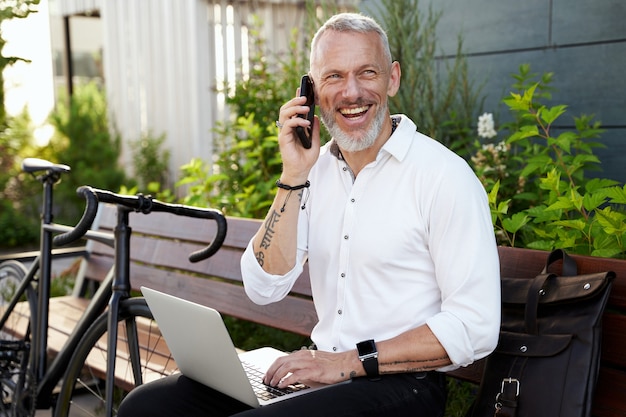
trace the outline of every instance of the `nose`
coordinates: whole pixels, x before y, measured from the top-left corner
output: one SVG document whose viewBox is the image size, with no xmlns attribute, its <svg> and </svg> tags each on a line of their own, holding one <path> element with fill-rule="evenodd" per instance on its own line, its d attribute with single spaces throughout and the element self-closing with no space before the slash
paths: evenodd
<svg viewBox="0 0 626 417">
<path fill-rule="evenodd" d="M 357 99 L 360 95 L 360 87 L 358 79 L 355 75 L 351 74 L 346 77 L 343 92 L 343 98 L 346 99 L 353 100 Z"/>
</svg>

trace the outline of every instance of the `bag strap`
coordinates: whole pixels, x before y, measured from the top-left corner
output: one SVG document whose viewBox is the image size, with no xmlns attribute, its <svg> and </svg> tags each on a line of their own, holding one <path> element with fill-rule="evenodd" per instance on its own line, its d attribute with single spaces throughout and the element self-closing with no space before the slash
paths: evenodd
<svg viewBox="0 0 626 417">
<path fill-rule="evenodd" d="M 545 292 L 543 290 L 545 283 L 550 279 L 556 277 L 556 274 L 544 274 L 539 275 L 534 278 L 532 283 L 528 290 L 527 301 L 525 307 L 525 327 L 526 333 L 536 335 L 538 334 L 538 327 L 537 320 L 539 301 Z"/>
<path fill-rule="evenodd" d="M 559 260 L 563 260 L 562 271 L 562 276 L 573 276 L 577 275 L 577 265 L 574 259 L 569 256 L 564 250 L 560 249 L 556 249 L 549 254 L 547 260 L 545 267 L 541 273 L 546 274 L 550 265 Z"/>
<path fill-rule="evenodd" d="M 527 357 L 515 357 L 508 373 L 509 377 L 503 378 L 501 384 L 500 392 L 496 396 L 494 417 L 517 417 L 517 409 L 521 386 L 521 382 L 528 359 Z"/>
<path fill-rule="evenodd" d="M 577 265 L 574 259 L 569 256 L 563 249 L 556 249 L 549 254 L 545 266 L 540 274 L 534 278 L 527 295 L 527 301 L 525 307 L 525 327 L 528 334 L 538 335 L 538 331 L 537 316 L 540 297 L 544 295 L 543 287 L 548 280 L 557 276 L 556 274 L 547 272 L 550 266 L 558 260 L 563 260 L 562 271 L 562 276 L 573 276 L 577 275 Z"/>
<path fill-rule="evenodd" d="M 496 399 L 494 417 L 515 417 L 517 414 L 517 407 L 520 390 L 519 380 L 514 378 L 505 378 L 502 382 L 500 393 L 497 394 Z"/>
</svg>

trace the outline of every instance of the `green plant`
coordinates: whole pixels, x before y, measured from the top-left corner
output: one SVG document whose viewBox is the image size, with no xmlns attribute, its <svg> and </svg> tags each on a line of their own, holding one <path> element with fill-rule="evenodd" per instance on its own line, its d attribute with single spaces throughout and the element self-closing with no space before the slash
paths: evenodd
<svg viewBox="0 0 626 417">
<path fill-rule="evenodd" d="M 0 243 L 3 247 L 32 246 L 38 237 L 38 225 L 37 221 L 41 200 L 39 183 L 26 174 L 21 173 L 20 160 L 26 156 L 39 156 L 33 146 L 33 124 L 26 107 L 19 115 L 7 117 L 4 129 L 0 129 Z"/>
<path fill-rule="evenodd" d="M 195 159 L 182 167 L 183 175 L 177 185 L 189 185 L 189 191 L 183 200 L 184 204 L 209 206 L 219 208 L 227 214 L 245 217 L 263 217 L 271 204 L 272 198 L 275 192 L 273 183 L 279 172 L 281 162 L 277 146 L 276 127 L 271 125 L 264 129 L 257 123 L 252 122 L 253 114 L 247 117 L 239 117 L 236 124 L 230 126 L 237 137 L 237 142 L 223 149 L 219 155 L 217 172 L 210 175 L 208 165 L 199 159 Z"/>
<path fill-rule="evenodd" d="M 472 383 L 463 381 L 450 377 L 446 377 L 448 395 L 444 417 L 464 417 L 472 402 L 475 397 L 478 390 L 478 386 Z"/>
<path fill-rule="evenodd" d="M 133 166 L 139 189 L 145 192 L 149 192 L 164 185 L 167 187 L 169 178 L 168 173 L 169 159 L 171 154 L 169 150 L 163 150 L 162 146 L 166 138 L 165 134 L 155 137 L 150 133 L 145 133 L 139 140 L 129 143 L 133 154 Z"/>
<path fill-rule="evenodd" d="M 626 253 L 624 242 L 626 235 L 626 189 L 612 179 L 592 178 L 587 175 L 588 171 L 598 169 L 600 162 L 592 150 L 601 145 L 595 141 L 601 133 L 600 124 L 590 116 L 574 117 L 575 131 L 559 131 L 553 127 L 566 112 L 567 105 L 548 106 L 541 104 L 541 95 L 536 94 L 541 83 L 536 83 L 521 93 L 513 93 L 503 101 L 516 118 L 505 143 L 512 148 L 506 156 L 507 173 L 517 181 L 518 187 L 511 197 L 502 198 L 502 178 L 486 184 L 496 232 L 502 244 L 548 250 L 562 248 L 574 253 L 606 257 L 623 257 Z"/>
<path fill-rule="evenodd" d="M 63 177 L 63 181 L 56 188 L 57 201 L 61 205 L 60 218 L 62 222 L 75 223 L 83 211 L 84 201 L 76 196 L 76 188 L 85 185 L 117 191 L 126 181 L 125 173 L 118 163 L 121 146 L 119 136 L 111 133 L 108 123 L 106 100 L 104 92 L 94 81 L 77 87 L 71 97 L 62 94 L 54 110 L 48 118 L 56 131 L 50 143 L 54 161 L 69 165 L 73 170 Z"/>
<path fill-rule="evenodd" d="M 454 58 L 438 58 L 436 31 L 442 12 L 434 12 L 431 5 L 424 14 L 419 7 L 419 0 L 382 0 L 375 13 L 380 19 L 381 24 L 388 34 L 392 58 L 400 62 L 402 70 L 401 88 L 396 96 L 390 99 L 389 107 L 392 113 L 404 113 L 416 123 L 420 131 L 441 142 L 462 156 L 469 157 L 473 149 L 472 145 L 473 139 L 470 128 L 475 113 L 483 101 L 479 97 L 479 88 L 475 87 L 468 77 L 466 59 L 463 54 L 463 40 L 461 35 L 458 36 L 457 50 Z"/>
</svg>

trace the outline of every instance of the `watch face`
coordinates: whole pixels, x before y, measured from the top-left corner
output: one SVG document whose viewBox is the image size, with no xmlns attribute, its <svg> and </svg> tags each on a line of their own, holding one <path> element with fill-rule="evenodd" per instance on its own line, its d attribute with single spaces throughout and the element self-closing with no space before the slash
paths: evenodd
<svg viewBox="0 0 626 417">
<path fill-rule="evenodd" d="M 366 341 L 362 341 L 357 344 L 357 348 L 359 356 L 362 356 L 371 354 L 376 352 L 376 346 L 374 340 L 368 340 Z"/>
</svg>

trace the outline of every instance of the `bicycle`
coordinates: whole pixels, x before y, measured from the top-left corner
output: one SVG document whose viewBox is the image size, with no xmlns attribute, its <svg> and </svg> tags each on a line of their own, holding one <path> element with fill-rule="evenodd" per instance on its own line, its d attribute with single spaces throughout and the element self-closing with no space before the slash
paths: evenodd
<svg viewBox="0 0 626 417">
<path fill-rule="evenodd" d="M 0 415 L 32 416 L 35 410 L 53 407 L 54 417 L 66 417 L 76 405 L 73 401 L 77 389 L 94 394 L 108 416 L 114 415 L 115 374 L 121 366 L 116 359 L 119 343 L 124 343 L 123 350 L 127 352 L 126 365 L 134 378 L 134 386 L 141 385 L 146 372 L 140 359 L 151 355 L 149 346 L 155 346 L 158 340 L 139 345 L 137 326 L 148 326 L 151 337 L 159 338 L 150 310 L 142 297 L 132 297 L 129 267 L 131 229 L 129 225 L 131 212 L 148 213 L 158 211 L 216 221 L 217 229 L 212 241 L 207 247 L 190 255 L 190 262 L 197 262 L 213 255 L 222 245 L 227 229 L 226 219 L 218 210 L 165 203 L 141 194 L 134 196 L 122 195 L 89 187 L 80 187 L 76 192 L 86 199 L 86 208 L 80 221 L 74 227 L 52 223 L 53 187 L 63 173 L 70 170 L 67 166 L 32 158 L 24 160 L 23 171 L 35 174 L 42 173 L 37 178 L 43 185 L 44 191 L 39 255 L 29 269 L 15 259 L 0 264 L 0 309 L 3 313 L 0 319 L 0 385 L 2 392 Z M 115 248 L 115 264 L 92 298 L 88 306 L 60 351 L 49 365 L 46 356 L 52 245 L 66 245 L 81 238 L 97 240 Z M 100 203 L 116 204 L 117 210 L 117 225 L 114 235 L 90 230 Z M 104 336 L 107 368 L 105 378 L 83 378 L 89 372 L 88 357 Z M 60 391 L 55 390 L 60 383 Z"/>
</svg>

